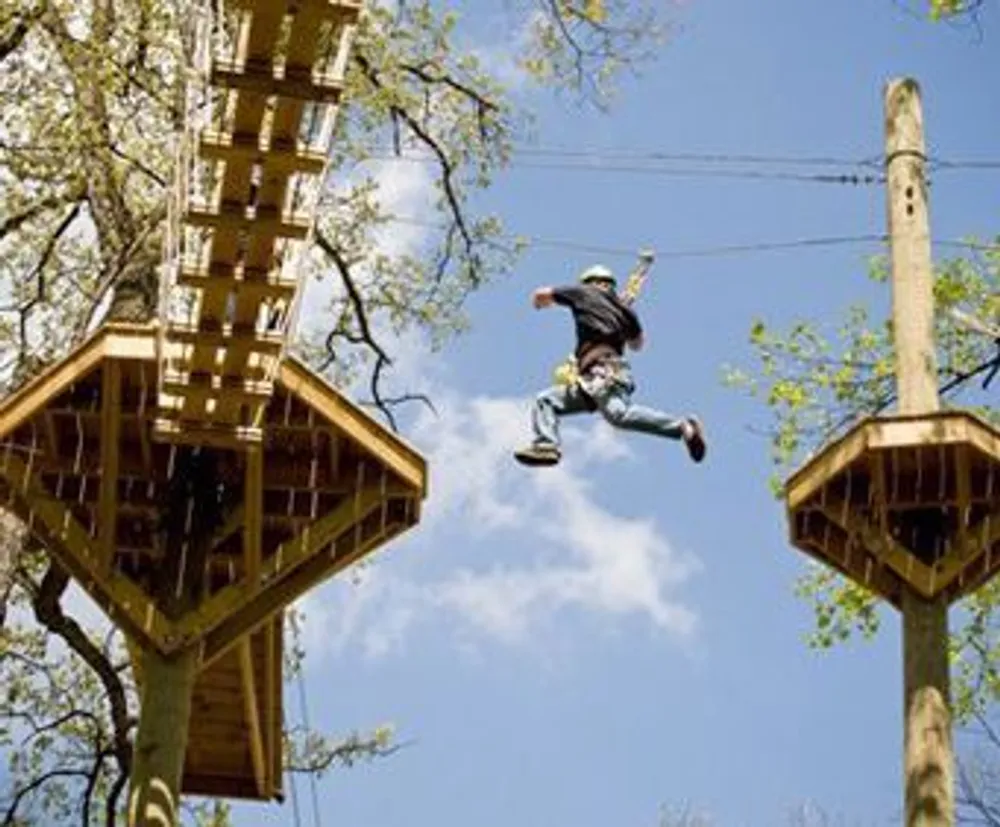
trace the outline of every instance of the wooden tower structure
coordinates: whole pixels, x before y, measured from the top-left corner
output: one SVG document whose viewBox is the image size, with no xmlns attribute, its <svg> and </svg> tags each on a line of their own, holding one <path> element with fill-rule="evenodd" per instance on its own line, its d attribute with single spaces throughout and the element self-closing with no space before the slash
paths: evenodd
<svg viewBox="0 0 1000 827">
<path fill-rule="evenodd" d="M 195 22 L 197 62 L 187 89 L 187 118 L 177 144 L 176 182 L 170 197 L 158 319 L 149 326 L 108 323 L 67 357 L 0 403 L 0 504 L 17 514 L 128 638 L 140 686 L 144 651 L 168 657 L 197 648 L 197 661 L 181 792 L 262 799 L 281 796 L 283 609 L 307 591 L 418 523 L 428 475 L 424 459 L 287 351 L 287 342 L 301 297 L 301 262 L 307 253 L 360 1 L 356 0 L 226 0 L 221 18 L 211 11 Z"/>
<path fill-rule="evenodd" d="M 842 437 L 824 447 L 788 479 L 785 490 L 791 544 L 874 593 L 901 612 L 903 632 L 904 738 L 904 823 L 909 827 L 951 827 L 955 824 L 947 620 L 948 606 L 990 580 L 1000 568 L 1000 431 L 982 419 L 962 410 L 941 410 L 936 383 L 933 294 L 922 117 L 918 84 L 908 78 L 886 86 L 887 187 L 892 263 L 893 309 L 899 410 L 893 415 L 864 418 Z"/>
<path fill-rule="evenodd" d="M 966 411 L 938 411 L 928 414 L 866 418 L 838 440 L 826 446 L 785 483 L 792 544 L 878 595 L 896 608 L 901 608 L 903 589 L 910 588 L 926 599 L 946 598 L 949 603 L 969 594 L 995 575 L 1000 564 L 1000 433 L 990 424 Z"/>
<path fill-rule="evenodd" d="M 190 543 L 173 567 L 163 568 L 171 526 L 164 525 L 176 477 L 185 446 L 154 440 L 158 333 L 153 327 L 108 324 L 72 354 L 0 403 L 0 503 L 18 515 L 138 649 L 153 647 L 166 655 L 196 643 L 202 668 L 196 683 L 184 791 L 269 799 L 280 791 L 281 697 L 281 610 L 308 590 L 382 546 L 418 522 L 426 486 L 426 462 L 413 448 L 392 435 L 292 355 L 282 360 L 275 379 L 274 397 L 265 409 L 259 449 L 211 448 L 202 455 L 213 464 L 222 490 L 223 516 L 204 552 Z M 193 601 L 176 598 L 196 566 L 200 588 Z"/>
</svg>

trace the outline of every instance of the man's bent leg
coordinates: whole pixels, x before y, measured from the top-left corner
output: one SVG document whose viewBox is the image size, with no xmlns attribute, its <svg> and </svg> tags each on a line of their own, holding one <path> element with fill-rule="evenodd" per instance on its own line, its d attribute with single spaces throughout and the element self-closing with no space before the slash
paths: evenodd
<svg viewBox="0 0 1000 827">
<path fill-rule="evenodd" d="M 575 383 L 568 386 L 553 386 L 539 394 L 536 398 L 532 413 L 532 426 L 534 439 L 531 447 L 515 453 L 516 458 L 526 464 L 556 464 L 560 456 L 559 418 L 592 410 L 591 406 Z"/>
<path fill-rule="evenodd" d="M 617 384 L 596 400 L 603 415 L 608 422 L 617 428 L 651 434 L 675 440 L 683 439 L 693 460 L 700 462 L 705 456 L 705 443 L 700 422 L 694 417 L 677 418 L 656 409 L 634 404 L 631 400 L 631 392 Z"/>
<path fill-rule="evenodd" d="M 566 386 L 553 386 L 538 395 L 532 413 L 532 423 L 534 435 L 534 444 L 550 446 L 558 449 L 560 444 L 559 427 L 559 417 L 582 413 L 589 409 L 587 401 L 576 383 Z"/>
</svg>

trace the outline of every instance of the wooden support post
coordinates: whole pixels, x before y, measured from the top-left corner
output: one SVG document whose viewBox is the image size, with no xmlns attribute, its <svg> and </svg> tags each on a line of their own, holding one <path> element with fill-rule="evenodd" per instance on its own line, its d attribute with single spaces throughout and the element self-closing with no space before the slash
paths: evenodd
<svg viewBox="0 0 1000 827">
<path fill-rule="evenodd" d="M 884 97 L 885 113 L 888 216 L 892 264 L 893 309 L 899 413 L 920 415 L 939 409 L 933 330 L 933 289 L 925 167 L 925 153 L 919 85 L 909 78 L 887 83 Z M 947 598 L 942 596 L 929 601 L 904 584 L 901 603 L 903 619 L 905 827 L 952 827 L 954 823 L 953 757 L 949 697 Z"/>
<path fill-rule="evenodd" d="M 245 474 L 244 499 L 243 505 L 245 517 L 243 529 L 244 547 L 244 569 L 248 587 L 251 592 L 256 592 L 260 585 L 263 499 L 263 449 L 257 445 L 247 448 L 245 459 L 246 463 Z"/>
<path fill-rule="evenodd" d="M 267 793 L 267 758 L 264 735 L 262 731 L 258 702 L 258 689 L 256 685 L 251 635 L 247 634 L 238 644 L 238 652 L 244 699 L 244 705 L 252 765 L 258 795 L 264 797 Z"/>
<path fill-rule="evenodd" d="M 117 498 L 119 470 L 119 448 L 121 421 L 121 362 L 112 359 L 104 363 L 102 380 L 101 439 L 101 474 L 99 504 L 99 549 L 100 553 L 99 568 L 106 573 L 113 567 L 116 549 L 118 505 Z"/>
<path fill-rule="evenodd" d="M 190 647 L 166 658 L 148 647 L 142 655 L 143 682 L 140 719 L 136 739 L 130 785 L 127 827 L 177 827 L 180 823 L 180 788 L 187 745 L 193 689 L 197 671 L 197 647 Z"/>
</svg>

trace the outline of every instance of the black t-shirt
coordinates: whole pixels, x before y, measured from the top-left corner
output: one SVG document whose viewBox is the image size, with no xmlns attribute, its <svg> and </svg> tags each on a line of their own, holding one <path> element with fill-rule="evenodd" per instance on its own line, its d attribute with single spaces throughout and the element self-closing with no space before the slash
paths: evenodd
<svg viewBox="0 0 1000 827">
<path fill-rule="evenodd" d="M 575 321 L 577 341 L 576 356 L 581 371 L 603 358 L 612 354 L 622 355 L 626 342 L 635 339 L 642 331 L 640 323 L 635 313 L 623 303 L 616 293 L 590 285 L 571 285 L 552 289 L 554 301 L 571 309 Z"/>
</svg>

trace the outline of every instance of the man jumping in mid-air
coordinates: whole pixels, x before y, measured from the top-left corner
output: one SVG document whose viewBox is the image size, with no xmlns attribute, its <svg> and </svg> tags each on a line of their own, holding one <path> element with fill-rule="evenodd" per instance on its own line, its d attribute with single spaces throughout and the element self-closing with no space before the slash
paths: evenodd
<svg viewBox="0 0 1000 827">
<path fill-rule="evenodd" d="M 618 296 L 616 280 L 609 269 L 595 265 L 580 275 L 580 286 L 548 287 L 537 289 L 532 296 L 534 306 L 539 309 L 558 304 L 570 307 L 575 321 L 577 341 L 575 354 L 577 377 L 567 385 L 556 385 L 538 395 L 532 414 L 534 440 L 530 447 L 515 452 L 515 458 L 527 465 L 554 465 L 560 460 L 559 419 L 565 416 L 598 410 L 611 425 L 622 429 L 643 432 L 677 440 L 683 440 L 692 459 L 701 463 L 706 450 L 702 428 L 697 418 L 690 416 L 678 419 L 659 411 L 633 404 L 631 400 L 635 387 L 628 362 L 623 358 L 625 346 L 637 351 L 643 346 L 643 332 L 635 312 Z"/>
</svg>

